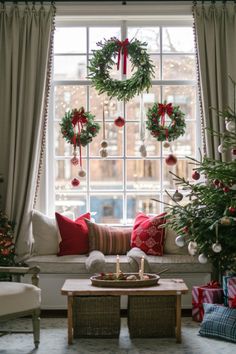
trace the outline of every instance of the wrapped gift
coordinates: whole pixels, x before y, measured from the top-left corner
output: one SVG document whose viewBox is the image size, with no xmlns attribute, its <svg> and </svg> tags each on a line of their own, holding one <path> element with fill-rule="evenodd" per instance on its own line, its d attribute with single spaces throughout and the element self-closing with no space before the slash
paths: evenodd
<svg viewBox="0 0 236 354">
<path fill-rule="evenodd" d="M 234 278 L 236 279 L 235 273 L 234 275 L 227 275 L 223 276 L 223 284 L 224 300 L 224 305 L 227 306 L 229 305 L 228 300 L 229 295 L 228 294 L 228 283 L 230 279 L 234 279 Z M 234 297 L 234 293 L 236 294 L 234 290 L 233 291 L 234 285 L 233 286 L 234 282 L 234 280 L 231 284 L 231 288 L 232 286 L 231 295 L 231 302 Z"/>
<path fill-rule="evenodd" d="M 236 308 L 236 278 L 235 276 L 230 278 L 227 281 L 228 299 L 228 306 L 232 308 Z"/>
<path fill-rule="evenodd" d="M 193 286 L 192 291 L 192 317 L 194 321 L 200 322 L 202 321 L 204 314 L 203 303 L 222 304 L 223 302 L 223 289 L 221 288 L 219 283 L 215 281 L 212 281 L 206 285 L 200 286 Z"/>
</svg>

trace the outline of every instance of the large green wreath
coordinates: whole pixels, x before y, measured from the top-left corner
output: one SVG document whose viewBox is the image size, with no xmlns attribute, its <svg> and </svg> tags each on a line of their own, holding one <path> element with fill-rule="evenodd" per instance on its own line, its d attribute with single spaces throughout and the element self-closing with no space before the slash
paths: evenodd
<svg viewBox="0 0 236 354">
<path fill-rule="evenodd" d="M 102 48 L 94 51 L 89 67 L 90 72 L 88 77 L 92 80 L 92 84 L 100 94 L 105 92 L 110 98 L 115 97 L 119 100 L 127 101 L 144 90 L 148 91 L 151 86 L 151 79 L 154 74 L 154 66 L 150 60 L 149 54 L 147 53 L 146 48 L 147 44 L 136 39 L 134 39 L 130 42 L 126 39 L 125 41 L 121 42 L 115 37 L 108 40 L 104 40 L 104 43 L 100 42 L 97 45 Z M 120 55 L 125 53 L 129 56 L 132 66 L 132 70 L 137 67 L 137 69 L 130 79 L 124 80 L 117 80 L 110 77 L 109 72 L 117 59 L 119 59 Z"/>
<path fill-rule="evenodd" d="M 152 136 L 156 138 L 156 140 L 161 141 L 171 141 L 175 140 L 180 136 L 184 134 L 186 125 L 184 118 L 184 114 L 179 108 L 179 106 L 172 106 L 172 103 L 168 103 L 164 102 L 164 104 L 160 103 L 155 103 L 152 107 L 148 109 L 147 115 L 146 128 L 150 131 Z"/>
<path fill-rule="evenodd" d="M 93 121 L 95 116 L 88 112 L 84 112 L 83 106 L 79 110 L 73 109 L 70 111 L 66 112 L 60 124 L 62 134 L 64 139 L 69 143 L 75 146 L 81 146 L 79 145 L 85 146 L 91 142 L 93 137 L 95 137 L 98 133 L 101 126 L 97 123 Z"/>
</svg>

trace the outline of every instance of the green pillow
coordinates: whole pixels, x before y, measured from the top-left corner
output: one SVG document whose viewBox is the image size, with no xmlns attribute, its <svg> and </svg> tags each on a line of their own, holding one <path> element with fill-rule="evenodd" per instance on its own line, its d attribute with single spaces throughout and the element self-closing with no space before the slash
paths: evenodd
<svg viewBox="0 0 236 354">
<path fill-rule="evenodd" d="M 229 341 L 236 342 L 236 309 L 226 307 L 214 304 L 204 303 L 204 316 L 201 325 L 199 333 L 201 336 L 210 337 L 220 338 Z"/>
</svg>

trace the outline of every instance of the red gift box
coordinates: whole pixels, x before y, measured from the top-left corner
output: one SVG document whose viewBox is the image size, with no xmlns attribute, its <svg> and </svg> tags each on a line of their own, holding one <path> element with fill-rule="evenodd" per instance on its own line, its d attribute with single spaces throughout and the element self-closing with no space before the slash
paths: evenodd
<svg viewBox="0 0 236 354">
<path fill-rule="evenodd" d="M 215 281 L 212 281 L 206 285 L 200 286 L 193 286 L 192 291 L 192 317 L 194 321 L 200 322 L 202 321 L 204 314 L 203 303 L 222 304 L 223 302 L 223 289 L 221 288 L 219 283 Z"/>
<path fill-rule="evenodd" d="M 228 292 L 228 306 L 232 308 L 236 308 L 236 277 L 232 277 L 227 280 Z"/>
</svg>

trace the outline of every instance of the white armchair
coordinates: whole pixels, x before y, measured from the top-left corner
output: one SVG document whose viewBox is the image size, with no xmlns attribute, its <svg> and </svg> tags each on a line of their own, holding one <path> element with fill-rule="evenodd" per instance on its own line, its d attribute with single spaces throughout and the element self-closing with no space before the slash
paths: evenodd
<svg viewBox="0 0 236 354">
<path fill-rule="evenodd" d="M 40 340 L 40 315 L 41 295 L 41 291 L 38 287 L 38 274 L 40 270 L 39 267 L 35 267 L 31 268 L 27 267 L 0 267 L 0 274 L 6 274 L 12 277 L 14 281 L 0 281 L 0 321 L 6 321 L 20 317 L 28 315 L 32 316 L 33 331 L 35 347 L 37 348 L 39 344 Z M 26 274 L 32 274 L 32 284 L 33 285 L 19 282 L 21 276 Z M 7 333 L 7 331 L 0 330 L 1 333 Z"/>
</svg>

